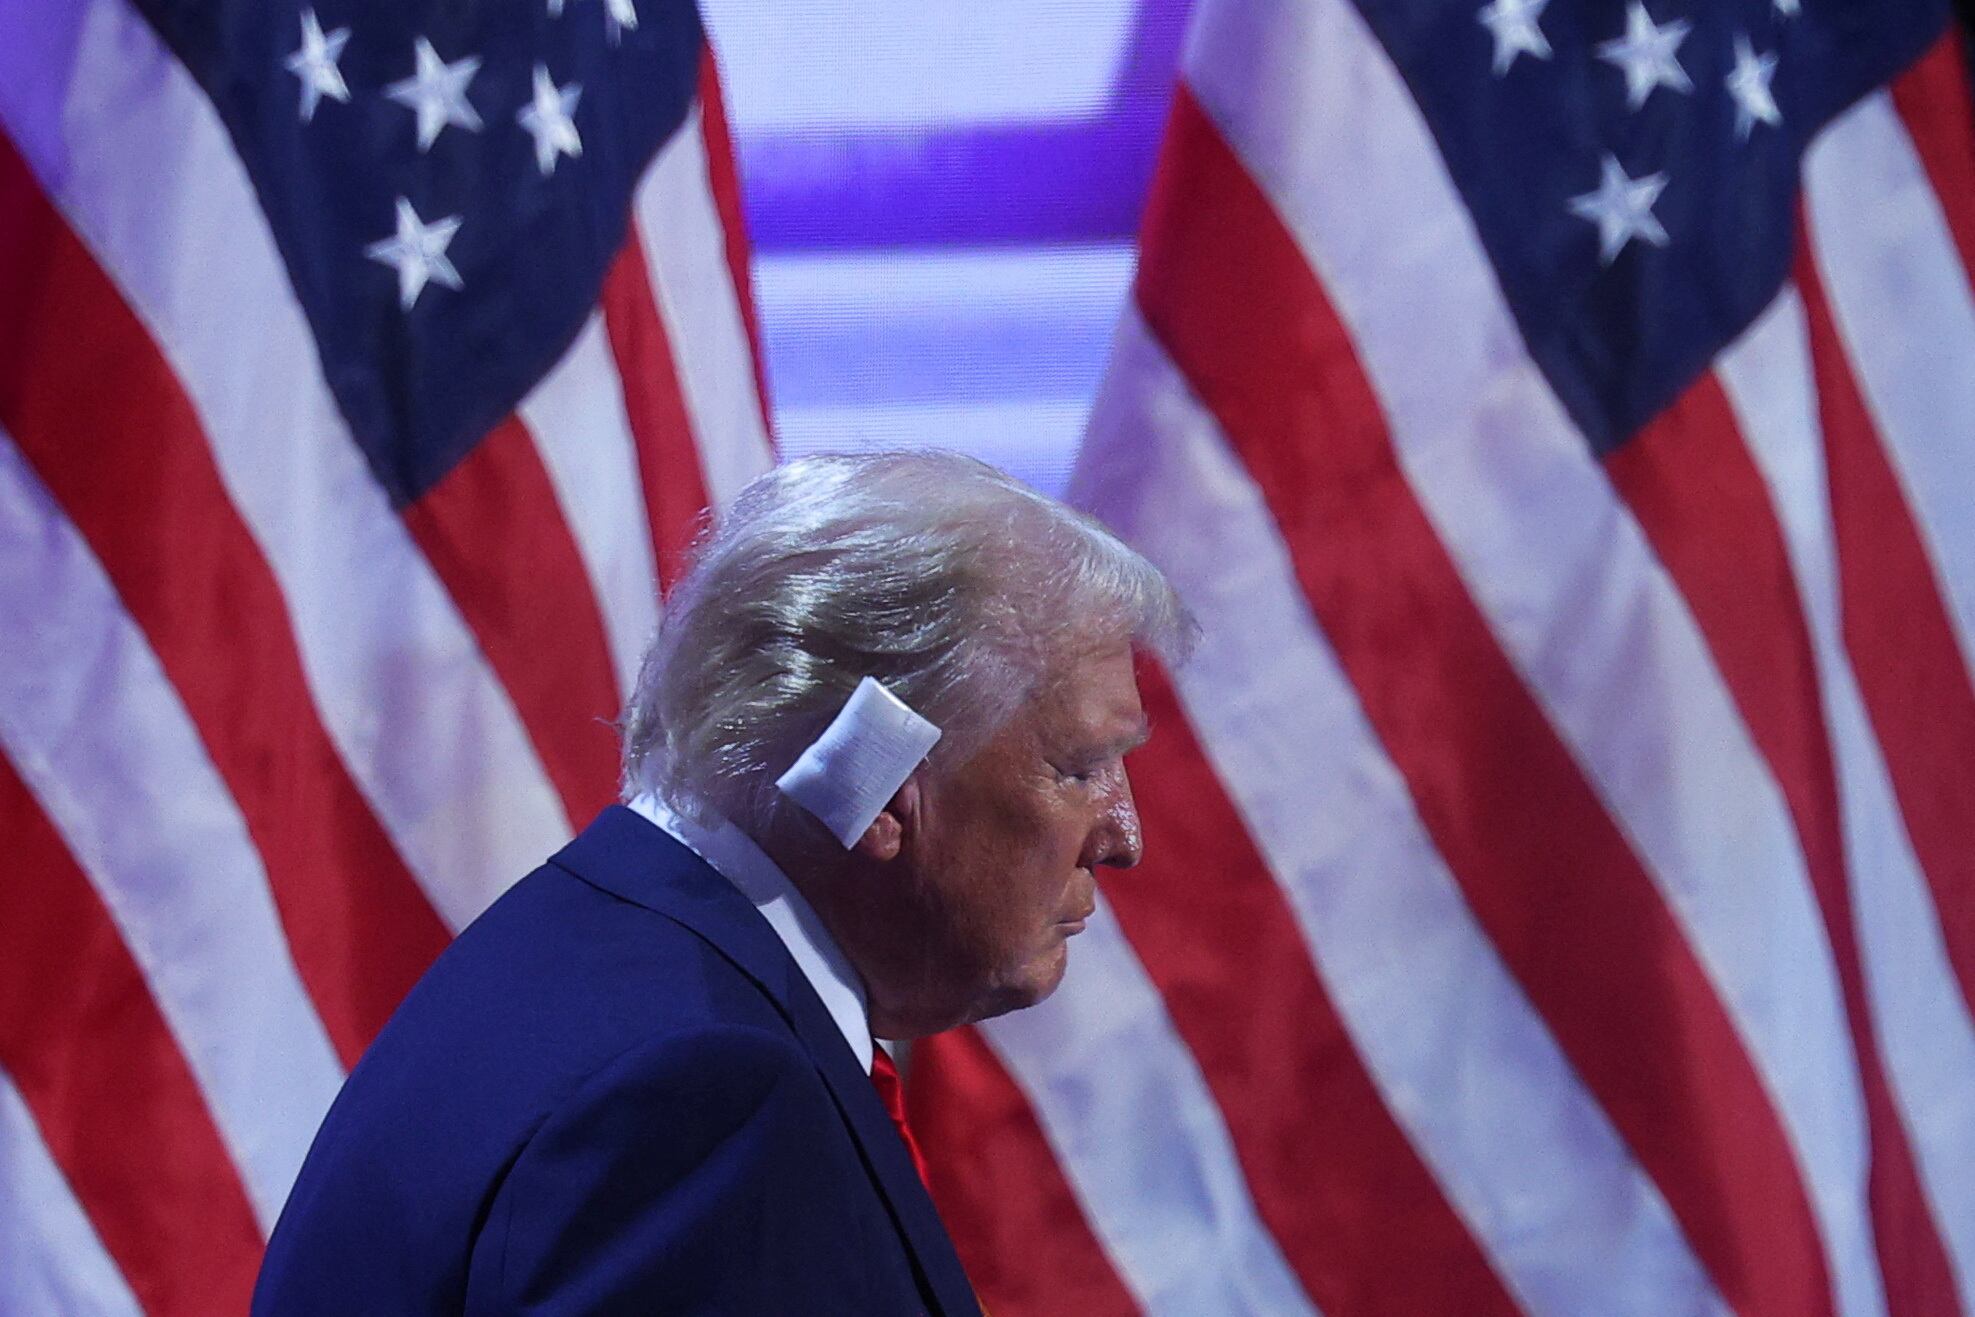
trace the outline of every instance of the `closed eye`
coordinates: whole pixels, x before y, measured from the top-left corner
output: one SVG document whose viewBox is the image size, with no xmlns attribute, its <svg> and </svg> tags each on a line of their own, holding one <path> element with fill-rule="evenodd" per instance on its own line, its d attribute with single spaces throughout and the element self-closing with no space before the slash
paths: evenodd
<svg viewBox="0 0 1975 1317">
<path fill-rule="evenodd" d="M 1122 757 L 1114 756 L 1086 764 L 1075 764 L 1057 769 L 1059 780 L 1079 785 L 1092 785 L 1123 769 Z"/>
</svg>

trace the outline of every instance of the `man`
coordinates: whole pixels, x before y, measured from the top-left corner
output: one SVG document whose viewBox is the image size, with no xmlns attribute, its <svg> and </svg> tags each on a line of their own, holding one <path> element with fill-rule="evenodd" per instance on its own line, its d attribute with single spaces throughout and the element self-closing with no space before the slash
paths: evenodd
<svg viewBox="0 0 1975 1317">
<path fill-rule="evenodd" d="M 1148 734 L 1132 671 L 1133 647 L 1183 650 L 1191 624 L 1158 570 L 1092 523 L 973 461 L 948 455 L 898 454 L 796 461 L 750 484 L 707 537 L 669 605 L 626 719 L 628 797 L 501 898 L 440 957 L 353 1072 L 322 1127 L 268 1248 L 255 1312 L 974 1314 L 978 1309 L 879 1088 L 896 1092 L 896 1075 L 872 1038 L 909 1039 L 1035 1003 L 1060 983 L 1070 938 L 1095 910 L 1095 868 L 1135 863 L 1140 839 L 1122 757 Z"/>
</svg>

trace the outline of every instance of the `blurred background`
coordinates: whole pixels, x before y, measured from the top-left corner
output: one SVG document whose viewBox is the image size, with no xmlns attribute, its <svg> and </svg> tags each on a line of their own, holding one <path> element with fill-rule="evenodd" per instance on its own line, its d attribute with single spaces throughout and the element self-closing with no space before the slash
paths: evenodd
<svg viewBox="0 0 1975 1317">
<path fill-rule="evenodd" d="M 1135 231 L 1169 99 L 1188 0 L 1019 0 L 991 5 L 895 0 L 807 0 L 771 6 L 715 0 L 705 10 L 721 65 L 752 242 L 769 389 L 783 453 L 930 443 L 969 451 L 1054 494 L 1064 486 L 1130 278 Z"/>
</svg>

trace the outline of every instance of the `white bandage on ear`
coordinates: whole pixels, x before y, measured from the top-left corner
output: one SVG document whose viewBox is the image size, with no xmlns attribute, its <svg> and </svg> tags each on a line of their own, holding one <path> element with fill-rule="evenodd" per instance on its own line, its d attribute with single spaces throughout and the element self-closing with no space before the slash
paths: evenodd
<svg viewBox="0 0 1975 1317">
<path fill-rule="evenodd" d="M 875 679 L 866 676 L 835 719 L 776 782 L 780 790 L 821 821 L 847 849 L 854 845 L 939 739 L 942 731 L 899 699 Z"/>
</svg>

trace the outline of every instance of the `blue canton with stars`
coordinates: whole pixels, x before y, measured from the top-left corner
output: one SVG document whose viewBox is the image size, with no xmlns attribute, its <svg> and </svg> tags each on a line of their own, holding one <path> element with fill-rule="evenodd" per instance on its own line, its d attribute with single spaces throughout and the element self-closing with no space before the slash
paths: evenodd
<svg viewBox="0 0 1975 1317">
<path fill-rule="evenodd" d="M 1819 128 L 1909 65 L 1946 28 L 1949 0 L 1357 0 L 1358 7 L 1405 77 L 1462 195 L 1531 355 L 1598 453 L 1609 452 L 1670 404 L 1773 299 L 1793 261 L 1801 154 Z"/>
<path fill-rule="evenodd" d="M 246 168 L 315 339 L 328 384 L 377 477 L 399 506 L 419 498 L 510 412 L 563 354 L 595 306 L 603 278 L 625 237 L 633 189 L 658 148 L 682 125 L 695 95 L 703 37 L 695 6 L 671 0 L 136 0 L 137 6 L 211 98 Z"/>
</svg>

